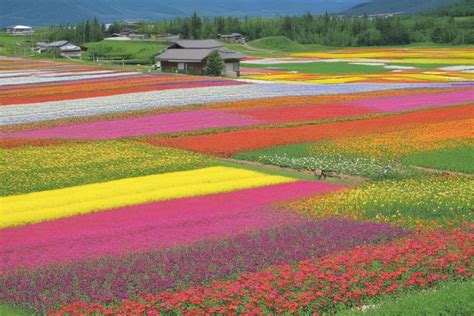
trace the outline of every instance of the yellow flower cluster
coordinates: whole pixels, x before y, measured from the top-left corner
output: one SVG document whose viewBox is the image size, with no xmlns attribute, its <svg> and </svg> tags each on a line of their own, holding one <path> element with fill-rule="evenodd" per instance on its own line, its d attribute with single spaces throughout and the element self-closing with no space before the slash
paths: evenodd
<svg viewBox="0 0 474 316">
<path fill-rule="evenodd" d="M 464 177 L 451 177 L 432 176 L 413 179 L 392 180 L 370 183 L 357 188 L 344 190 L 291 203 L 292 208 L 305 215 L 316 218 L 321 218 L 335 216 L 360 220 L 372 220 L 380 222 L 387 222 L 412 227 L 416 227 L 420 225 L 429 226 L 445 226 L 459 225 L 474 220 L 473 206 L 474 202 L 474 188 L 472 178 Z"/>
<path fill-rule="evenodd" d="M 60 189 L 0 198 L 0 228 L 38 222 L 81 214 L 150 202 L 227 192 L 241 189 L 252 188 L 281 183 L 293 182 L 295 179 L 279 176 L 270 175 L 248 170 L 226 167 L 211 167 L 201 169 L 118 180 L 102 183 L 92 184 Z"/>
</svg>

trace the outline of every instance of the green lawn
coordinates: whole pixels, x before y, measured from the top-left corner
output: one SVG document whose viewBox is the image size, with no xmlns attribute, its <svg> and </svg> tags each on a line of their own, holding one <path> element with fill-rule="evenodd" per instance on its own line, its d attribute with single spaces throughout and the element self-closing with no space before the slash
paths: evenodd
<svg viewBox="0 0 474 316">
<path fill-rule="evenodd" d="M 43 40 L 46 29 L 35 28 L 35 32 L 33 35 L 23 36 L 15 36 L 8 34 L 4 31 L 0 31 L 0 54 L 10 56 L 30 56 L 36 55 L 31 52 L 31 48 L 34 48 L 36 42 Z"/>
<path fill-rule="evenodd" d="M 337 315 L 347 316 L 352 315 L 380 316 L 387 315 L 474 315 L 474 283 L 472 280 L 466 282 L 452 281 L 429 290 L 421 292 L 416 292 L 412 291 L 404 293 L 398 296 L 387 297 L 376 303 L 374 308 L 370 308 L 366 312 L 350 310 L 338 313 Z"/>
<path fill-rule="evenodd" d="M 30 311 L 27 311 L 26 309 L 10 305 L 2 304 L 0 304 L 0 315 L 5 316 L 29 316 L 34 315 L 34 312 Z"/>
<path fill-rule="evenodd" d="M 93 54 L 98 54 L 104 59 L 124 60 L 128 63 L 147 64 L 153 64 L 153 57 L 169 45 L 169 43 L 156 41 L 119 41 L 103 40 L 105 41 L 85 43 L 84 45 L 90 49 L 84 57 L 92 59 Z"/>
<path fill-rule="evenodd" d="M 267 65 L 269 64 L 253 64 L 243 63 L 241 67 L 248 68 L 269 69 L 287 71 L 296 71 L 301 73 L 316 74 L 359 74 L 378 73 L 390 71 L 381 66 L 356 65 L 345 62 L 311 62 L 309 63 L 284 63 Z"/>
<path fill-rule="evenodd" d="M 13 55 L 20 56 L 30 53 L 26 50 L 31 47 L 32 40 L 32 36 L 14 36 L 10 35 L 5 32 L 0 32 L 0 54 L 5 55 Z"/>
<path fill-rule="evenodd" d="M 442 149 L 433 151 L 415 153 L 407 156 L 403 159 L 405 163 L 418 166 L 429 168 L 459 172 L 474 174 L 474 146 L 458 146 L 460 147 Z"/>
</svg>

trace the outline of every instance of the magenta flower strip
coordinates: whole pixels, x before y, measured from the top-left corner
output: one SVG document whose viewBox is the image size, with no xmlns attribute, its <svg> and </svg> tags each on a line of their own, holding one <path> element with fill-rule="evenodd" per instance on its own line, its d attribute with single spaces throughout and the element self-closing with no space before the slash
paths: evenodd
<svg viewBox="0 0 474 316">
<path fill-rule="evenodd" d="M 0 134 L 3 137 L 56 138 L 89 139 L 113 139 L 117 138 L 143 135 L 191 131 L 203 129 L 244 126 L 261 124 L 257 119 L 246 118 L 238 114 L 221 111 L 203 110 L 197 110 L 195 111 L 189 111 L 160 114 L 149 116 L 116 120 L 108 121 L 100 121 L 59 127 L 39 129 L 34 131 L 20 132 L 9 134 Z"/>
<path fill-rule="evenodd" d="M 369 99 L 351 102 L 350 105 L 370 107 L 385 112 L 392 112 L 410 110 L 427 107 L 446 106 L 466 103 L 474 101 L 474 93 L 470 90 L 463 90 L 461 91 L 447 92 L 431 94 L 415 95 L 402 96 L 381 98 Z"/>
<path fill-rule="evenodd" d="M 128 297 L 133 298 L 142 293 L 156 293 L 166 289 L 177 288 L 208 282 L 216 278 L 231 277 L 239 273 L 257 271 L 272 264 L 291 263 L 351 248 L 360 244 L 382 241 L 405 235 L 408 231 L 385 224 L 363 223 L 333 218 L 317 222 L 300 219 L 298 223 L 290 222 L 286 225 L 244 233 L 230 237 L 210 239 L 179 248 L 147 251 L 121 256 L 108 256 L 92 260 L 78 261 L 67 264 L 56 264 L 34 269 L 26 269 L 0 275 L 0 300 L 42 309 L 64 303 L 69 303 L 80 300 L 87 301 L 115 302 Z"/>
<path fill-rule="evenodd" d="M 278 213 L 266 207 L 273 203 L 287 201 L 339 189 L 344 186 L 323 183 L 300 181 L 292 183 L 275 185 L 201 197 L 193 197 L 117 209 L 19 227 L 0 230 L 0 273 L 26 267 L 35 267 L 60 262 L 68 262 L 107 255 L 121 255 L 132 252 L 173 247 L 196 242 L 206 239 L 223 237 L 253 230 L 273 227 L 297 221 L 296 216 Z"/>
</svg>

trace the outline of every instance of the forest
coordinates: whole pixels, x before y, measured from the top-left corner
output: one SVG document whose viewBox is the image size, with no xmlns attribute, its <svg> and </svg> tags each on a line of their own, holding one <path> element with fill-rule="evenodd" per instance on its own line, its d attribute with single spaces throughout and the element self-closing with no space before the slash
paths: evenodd
<svg viewBox="0 0 474 316">
<path fill-rule="evenodd" d="M 190 17 L 139 23 L 135 31 L 149 36 L 163 34 L 181 34 L 181 38 L 190 39 L 217 38 L 218 34 L 241 33 L 250 41 L 270 36 L 285 36 L 301 44 L 315 44 L 338 47 L 405 45 L 413 43 L 428 42 L 458 45 L 474 44 L 474 1 L 466 0 L 460 3 L 421 14 L 411 16 L 357 17 L 336 16 L 328 13 L 321 15 L 313 15 L 309 12 L 301 16 L 288 16 L 271 18 L 253 17 L 240 18 L 219 16 L 214 18 L 200 17 L 195 13 Z M 65 39 L 81 43 L 99 41 L 111 34 L 120 32 L 127 26 L 122 22 L 114 22 L 106 32 L 105 25 L 98 23 L 97 18 L 74 25 L 63 25 L 51 26 L 46 34 L 49 40 Z"/>
</svg>

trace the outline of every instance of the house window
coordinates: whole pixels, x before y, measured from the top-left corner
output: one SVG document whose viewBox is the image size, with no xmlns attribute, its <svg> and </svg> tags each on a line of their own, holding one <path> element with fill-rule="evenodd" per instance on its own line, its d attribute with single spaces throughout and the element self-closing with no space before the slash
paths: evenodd
<svg viewBox="0 0 474 316">
<path fill-rule="evenodd" d="M 185 63 L 178 63 L 178 70 L 185 70 Z"/>
</svg>

